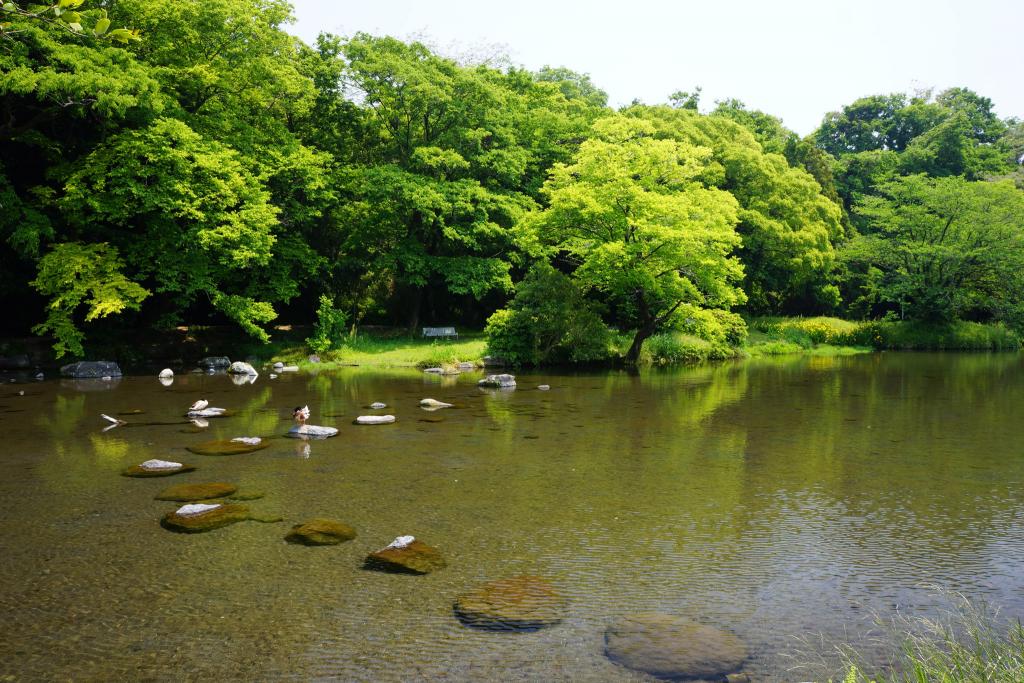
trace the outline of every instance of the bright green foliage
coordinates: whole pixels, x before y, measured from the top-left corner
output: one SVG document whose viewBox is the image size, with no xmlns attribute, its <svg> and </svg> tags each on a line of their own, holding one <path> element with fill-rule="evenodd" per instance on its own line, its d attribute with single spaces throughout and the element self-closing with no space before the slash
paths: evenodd
<svg viewBox="0 0 1024 683">
<path fill-rule="evenodd" d="M 510 114 L 518 105 L 507 89 L 499 87 L 495 74 L 484 68 L 467 69 L 432 54 L 421 44 L 360 35 L 345 44 L 348 80 L 367 111 L 362 144 L 371 163 L 356 165 L 343 175 L 350 200 L 343 217 L 350 230 L 345 250 L 361 262 L 362 268 L 390 281 L 399 295 L 407 298 L 409 329 L 417 327 L 424 290 L 435 287 L 454 295 L 480 297 L 492 290 L 511 290 L 509 251 L 513 243 L 512 227 L 532 201 L 516 190 L 528 164 L 528 151 L 518 145 Z"/>
<path fill-rule="evenodd" d="M 44 24 L 75 34 L 124 44 L 141 39 L 138 30 L 123 27 L 111 29 L 112 21 L 108 18 L 106 9 L 97 9 L 83 8 L 84 0 L 63 0 L 47 5 L 20 3 L 9 0 L 5 0 L 0 8 L 0 39 L 16 39 L 25 25 Z"/>
<path fill-rule="evenodd" d="M 306 340 L 311 350 L 319 354 L 338 347 L 344 335 L 347 318 L 345 312 L 335 308 L 332 299 L 325 295 L 321 295 L 317 312 L 317 318 L 314 328 L 314 335 Z"/>
<path fill-rule="evenodd" d="M 39 262 L 38 276 L 29 284 L 43 295 L 49 297 L 46 320 L 32 330 L 37 334 L 51 334 L 55 339 L 54 349 L 58 358 L 68 353 L 81 355 L 83 336 L 75 322 L 76 311 L 84 304 L 86 308 L 83 320 L 87 322 L 129 309 L 137 309 L 150 292 L 124 276 L 123 267 L 117 249 L 105 244 L 60 243 L 55 245 Z"/>
<path fill-rule="evenodd" d="M 739 203 L 737 230 L 742 238 L 742 249 L 738 252 L 747 274 L 743 286 L 753 311 L 782 311 L 794 308 L 829 308 L 838 302 L 828 280 L 834 264 L 833 243 L 843 236 L 840 207 L 822 194 L 821 186 L 805 171 L 790 166 L 782 156 L 764 153 L 748 130 L 724 116 L 701 116 L 690 111 L 659 108 L 633 107 L 627 113 L 654 123 L 657 136 L 709 148 L 712 153 L 701 179 L 706 184 L 729 191 Z"/>
<path fill-rule="evenodd" d="M 1024 193 L 1008 182 L 968 182 L 961 178 L 930 178 L 919 175 L 899 178 L 879 185 L 877 196 L 863 198 L 857 211 L 867 222 L 870 231 L 850 242 L 842 253 L 850 274 L 847 286 L 860 295 L 854 304 L 875 315 L 891 311 L 906 319 L 948 322 L 961 317 L 1006 320 L 1017 325 L 1022 319 L 1024 250 Z"/>
<path fill-rule="evenodd" d="M 243 166 L 237 153 L 192 131 L 183 122 L 161 118 L 144 130 L 123 132 L 85 157 L 68 179 L 58 205 L 69 224 L 85 234 L 100 235 L 123 250 L 131 277 L 140 282 L 146 282 L 171 311 L 181 311 L 201 295 L 209 296 L 213 305 L 241 324 L 244 329 L 259 336 L 255 324 L 273 317 L 270 305 L 255 298 L 261 291 L 260 268 L 269 263 L 275 242 L 276 209 L 268 203 L 268 194 Z"/>
<path fill-rule="evenodd" d="M 496 311 L 488 320 L 486 329 L 489 352 L 512 363 L 538 365 L 555 362 L 580 362 L 606 359 L 608 355 L 609 331 L 599 315 L 574 282 L 545 262 L 540 262 L 532 267 L 522 282 L 517 285 L 517 291 L 508 308 Z"/>
<path fill-rule="evenodd" d="M 740 241 L 734 229 L 737 218 L 737 203 L 727 192 L 704 186 L 700 180 L 708 174 L 712 150 L 684 142 L 654 139 L 654 125 L 634 118 L 617 116 L 599 120 L 594 126 L 594 137 L 583 143 L 573 165 L 556 165 L 545 187 L 549 207 L 532 215 L 525 225 L 539 245 L 550 253 L 561 253 L 578 266 L 573 275 L 585 290 L 594 292 L 613 309 L 620 327 L 637 330 L 627 359 L 636 362 L 643 340 L 669 323 L 684 303 L 725 309 L 743 301 L 743 293 L 736 286 L 742 275 L 742 265 L 729 255 Z"/>
</svg>

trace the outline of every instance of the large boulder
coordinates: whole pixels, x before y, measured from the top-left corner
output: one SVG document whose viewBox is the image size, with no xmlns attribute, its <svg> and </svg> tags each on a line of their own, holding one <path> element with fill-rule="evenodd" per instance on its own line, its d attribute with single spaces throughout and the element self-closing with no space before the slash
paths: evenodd
<svg viewBox="0 0 1024 683">
<path fill-rule="evenodd" d="M 740 639 L 732 633 L 677 617 L 658 613 L 643 613 L 623 617 L 608 628 L 605 633 L 606 655 L 619 664 L 660 678 L 675 679 L 700 679 L 719 680 L 739 670 L 747 656 L 746 648 Z"/>
<path fill-rule="evenodd" d="M 228 497 L 237 491 L 237 487 L 232 484 L 217 482 L 209 483 L 193 483 L 170 486 L 159 493 L 154 499 L 160 500 L 186 502 Z"/>
<path fill-rule="evenodd" d="M 514 376 L 510 374 L 497 374 L 493 375 L 490 375 L 478 381 L 478 385 L 482 387 L 495 388 L 514 388 L 516 385 L 516 381 Z"/>
<path fill-rule="evenodd" d="M 121 377 L 122 373 L 117 363 L 109 361 L 81 361 L 69 364 L 61 366 L 61 375 L 65 377 L 80 379 L 99 379 L 105 377 Z"/>
<path fill-rule="evenodd" d="M 230 364 L 227 371 L 230 374 L 237 375 L 256 376 L 259 374 L 252 365 L 248 363 L 240 361 L 237 361 Z"/>
<path fill-rule="evenodd" d="M 295 525 L 285 537 L 286 542 L 308 545 L 333 545 L 352 540 L 357 536 L 356 530 L 346 524 L 328 519 L 316 518 L 303 524 Z"/>
<path fill-rule="evenodd" d="M 426 574 L 444 568 L 446 563 L 439 550 L 409 536 L 398 537 L 386 547 L 369 555 L 364 562 L 364 568 L 394 573 Z"/>
<path fill-rule="evenodd" d="M 242 441 L 234 439 L 222 439 L 220 440 L 214 440 L 188 446 L 187 449 L 192 452 L 200 455 L 217 456 L 234 455 L 251 453 L 267 447 L 271 444 L 266 440 L 261 440 L 257 443 L 250 441 Z"/>
<path fill-rule="evenodd" d="M 455 614 L 464 624 L 490 630 L 534 630 L 558 623 L 565 617 L 566 601 L 549 582 L 540 577 L 524 575 L 488 582 L 457 598 L 454 604 Z"/>
<path fill-rule="evenodd" d="M 226 370 L 231 366 L 231 362 L 228 357 L 220 356 L 210 356 L 202 359 L 198 362 L 198 366 L 204 370 L 211 371 Z"/>
</svg>

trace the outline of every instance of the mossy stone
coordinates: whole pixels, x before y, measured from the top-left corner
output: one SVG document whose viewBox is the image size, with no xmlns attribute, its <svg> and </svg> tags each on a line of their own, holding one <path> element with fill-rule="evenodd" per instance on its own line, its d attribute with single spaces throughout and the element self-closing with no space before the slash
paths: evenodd
<svg viewBox="0 0 1024 683">
<path fill-rule="evenodd" d="M 236 455 L 250 453 L 266 448 L 270 445 L 266 439 L 257 444 L 248 443 L 226 439 L 209 441 L 187 447 L 187 450 L 197 454 L 211 456 Z"/>
<path fill-rule="evenodd" d="M 670 615 L 655 613 L 643 613 L 624 617 L 609 627 L 605 635 L 607 656 L 612 660 L 629 668 L 666 679 L 706 679 L 719 680 L 740 669 L 747 656 L 747 649 L 738 637 L 726 631 Z"/>
<path fill-rule="evenodd" d="M 185 502 L 221 498 L 233 494 L 237 491 L 237 487 L 229 483 L 213 482 L 209 483 L 196 483 L 182 484 L 169 487 L 160 492 L 156 497 L 157 500 L 176 501 Z"/>
<path fill-rule="evenodd" d="M 130 467 L 122 471 L 122 476 L 133 477 L 160 477 L 169 476 L 185 472 L 195 471 L 197 467 L 191 465 L 183 464 L 177 468 L 155 469 L 147 469 L 138 465 Z"/>
<path fill-rule="evenodd" d="M 162 526 L 173 531 L 187 533 L 196 533 L 209 531 L 253 518 L 251 511 L 247 506 L 235 504 L 221 504 L 214 508 L 198 514 L 183 515 L 174 510 L 164 515 L 161 521 Z"/>
<path fill-rule="evenodd" d="M 286 542 L 308 545 L 334 545 L 354 539 L 357 535 L 356 531 L 349 525 L 336 521 L 320 518 L 316 518 L 305 523 L 293 526 L 285 538 Z"/>
<path fill-rule="evenodd" d="M 454 605 L 455 615 L 464 623 L 474 627 L 491 630 L 535 630 L 558 623 L 565 617 L 567 602 L 547 580 L 536 576 L 523 575 L 489 582 L 457 598 Z"/>
<path fill-rule="evenodd" d="M 403 547 L 388 547 L 370 554 L 366 559 L 364 564 L 364 568 L 395 573 L 426 574 L 443 568 L 447 565 L 439 550 L 420 541 L 415 540 Z"/>
</svg>

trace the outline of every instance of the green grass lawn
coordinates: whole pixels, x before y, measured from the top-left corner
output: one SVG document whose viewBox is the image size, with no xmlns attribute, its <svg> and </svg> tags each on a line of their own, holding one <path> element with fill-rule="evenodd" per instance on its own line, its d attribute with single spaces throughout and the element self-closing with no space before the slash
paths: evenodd
<svg viewBox="0 0 1024 683">
<path fill-rule="evenodd" d="M 321 365 L 369 365 L 383 367 L 424 367 L 439 366 L 463 362 L 481 363 L 486 351 L 486 339 L 482 332 L 460 333 L 459 338 L 449 340 L 402 336 L 379 336 L 363 332 L 351 339 L 347 339 L 339 349 L 329 351 L 320 355 Z M 273 359 L 297 363 L 301 366 L 311 364 L 306 359 L 310 352 L 304 344 L 278 345 L 272 351 Z"/>
</svg>

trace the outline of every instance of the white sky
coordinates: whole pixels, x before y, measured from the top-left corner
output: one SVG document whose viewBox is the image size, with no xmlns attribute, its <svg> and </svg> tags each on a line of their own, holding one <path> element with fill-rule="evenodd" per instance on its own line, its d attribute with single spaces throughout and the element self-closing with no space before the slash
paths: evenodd
<svg viewBox="0 0 1024 683">
<path fill-rule="evenodd" d="M 993 99 L 998 115 L 1024 117 L 1024 0 L 704 0 L 700 2 L 515 0 L 498 3 L 485 0 L 294 0 L 297 23 L 290 29 L 311 44 L 321 30 L 347 36 L 359 31 L 402 38 L 424 37 L 447 54 L 498 47 L 516 64 L 535 70 L 545 65 L 564 66 L 589 75 L 609 96 L 613 107 L 638 99 L 649 104 L 665 102 L 671 92 L 703 86 L 702 109 L 713 108 L 715 100 L 733 97 L 783 119 L 786 125 L 804 135 L 816 128 L 824 114 L 865 95 L 962 85 Z"/>
</svg>

